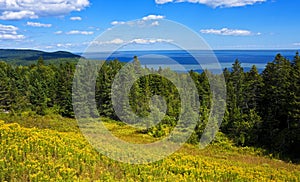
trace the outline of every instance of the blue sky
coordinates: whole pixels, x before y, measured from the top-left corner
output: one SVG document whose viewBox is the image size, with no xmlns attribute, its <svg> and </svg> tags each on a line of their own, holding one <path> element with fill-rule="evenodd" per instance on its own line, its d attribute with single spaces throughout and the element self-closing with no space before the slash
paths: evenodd
<svg viewBox="0 0 300 182">
<path fill-rule="evenodd" d="M 28 48 L 48 51 L 65 50 L 73 52 L 83 52 L 89 43 L 104 32 L 117 25 L 124 24 L 128 21 L 139 19 L 152 20 L 153 25 L 159 26 L 158 20 L 166 19 L 174 21 L 184 25 L 196 32 L 214 49 L 300 49 L 300 26 L 299 21 L 300 13 L 299 9 L 300 5 L 300 1 L 294 0 L 109 0 L 45 0 L 41 1 L 37 0 L 0 0 L 0 48 L 20 48 L 24 49 Z M 141 44 L 152 44 L 156 41 L 144 41 L 140 39 L 134 43 Z M 119 43 L 123 43 L 120 37 L 110 41 L 115 44 Z"/>
</svg>

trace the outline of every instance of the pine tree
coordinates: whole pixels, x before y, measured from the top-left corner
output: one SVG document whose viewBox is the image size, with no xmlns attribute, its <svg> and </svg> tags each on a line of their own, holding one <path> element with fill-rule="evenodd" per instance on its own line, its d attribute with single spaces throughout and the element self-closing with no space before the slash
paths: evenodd
<svg viewBox="0 0 300 182">
<path fill-rule="evenodd" d="M 290 132 L 291 120 L 289 113 L 291 112 L 291 108 L 290 104 L 292 93 L 290 89 L 292 84 L 291 79 L 291 75 L 292 67 L 290 62 L 279 54 L 275 58 L 275 60 L 267 65 L 262 75 L 263 79 L 264 85 L 261 92 L 262 93 L 260 103 L 260 114 L 263 118 L 263 123 L 261 137 L 264 145 L 274 150 L 281 152 L 287 152 L 288 140 Z"/>
</svg>

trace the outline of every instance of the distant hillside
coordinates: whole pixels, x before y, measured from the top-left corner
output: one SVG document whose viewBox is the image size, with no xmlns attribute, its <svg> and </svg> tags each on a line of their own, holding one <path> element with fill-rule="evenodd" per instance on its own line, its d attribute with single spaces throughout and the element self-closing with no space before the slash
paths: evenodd
<svg viewBox="0 0 300 182">
<path fill-rule="evenodd" d="M 81 58 L 81 56 L 73 54 L 73 53 L 63 51 L 51 52 L 46 52 L 35 50 L 28 50 L 10 49 L 0 49 L 0 60 L 9 62 L 14 61 L 35 61 L 39 59 L 39 57 L 41 57 L 45 60 L 49 60 L 65 58 Z"/>
</svg>

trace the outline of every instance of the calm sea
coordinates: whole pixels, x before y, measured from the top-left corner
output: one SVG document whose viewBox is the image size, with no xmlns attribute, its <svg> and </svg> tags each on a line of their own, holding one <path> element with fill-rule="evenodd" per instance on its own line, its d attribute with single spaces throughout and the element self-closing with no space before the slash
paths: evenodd
<svg viewBox="0 0 300 182">
<path fill-rule="evenodd" d="M 230 68 L 236 59 L 237 59 L 241 62 L 244 69 L 246 71 L 250 70 L 253 65 L 257 65 L 256 66 L 260 72 L 264 69 L 267 63 L 273 61 L 275 57 L 278 53 L 292 61 L 297 51 L 298 50 L 217 50 L 212 52 L 210 51 L 184 51 L 168 50 L 166 51 L 129 51 L 115 52 L 108 57 L 103 53 L 92 53 L 84 54 L 85 58 L 100 60 L 112 60 L 117 59 L 122 62 L 128 62 L 132 61 L 134 56 L 138 57 L 142 65 L 146 66 L 150 68 L 158 69 L 159 67 L 166 68 L 168 67 L 175 71 L 183 72 L 187 71 L 192 70 L 200 72 L 204 69 L 208 69 L 213 70 L 217 68 L 217 62 L 219 62 L 222 69 L 226 68 Z"/>
</svg>

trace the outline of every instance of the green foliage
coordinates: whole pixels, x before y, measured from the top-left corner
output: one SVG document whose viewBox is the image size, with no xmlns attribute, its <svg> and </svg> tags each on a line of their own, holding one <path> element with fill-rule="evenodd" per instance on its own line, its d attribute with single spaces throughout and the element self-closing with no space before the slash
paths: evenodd
<svg viewBox="0 0 300 182">
<path fill-rule="evenodd" d="M 81 58 L 82 57 L 68 52 L 60 51 L 55 52 L 51 53 L 41 51 L 33 50 L 27 50 L 7 49 L 0 49 L 0 60 L 2 60 L 12 64 L 21 65 L 30 65 L 36 63 L 36 59 L 37 60 L 41 58 L 46 61 L 49 62 L 54 62 L 54 60 L 61 59 L 68 59 L 72 60 Z"/>
<path fill-rule="evenodd" d="M 280 153 L 283 157 L 287 153 L 299 159 L 300 144 L 299 119 L 299 112 L 300 108 L 299 99 L 299 68 L 298 66 L 299 58 L 298 52 L 293 63 L 288 60 L 279 54 L 276 57 L 274 61 L 268 64 L 262 75 L 264 83 L 261 93 L 261 103 L 260 110 L 263 121 L 263 126 L 261 136 L 264 145 L 275 151 Z"/>
<path fill-rule="evenodd" d="M 87 61 L 86 65 L 90 68 L 90 74 L 80 75 L 85 72 L 76 67 L 80 77 L 75 84 L 81 92 L 75 94 L 72 90 L 73 81 L 77 59 L 67 60 L 53 60 L 52 64 L 46 61 L 43 55 L 36 63 L 29 66 L 14 66 L 0 61 L 0 112 L 17 115 L 23 112 L 32 112 L 42 115 L 56 113 L 65 117 L 74 118 L 73 106 L 80 106 L 76 112 L 82 117 L 89 117 L 82 113 L 87 113 L 93 117 L 99 115 L 116 120 L 120 120 L 116 114 L 111 99 L 116 99 L 120 104 L 125 102 L 117 98 L 112 98 L 111 92 L 114 80 L 121 69 L 128 73 L 116 87 L 125 88 L 131 84 L 132 80 L 136 80 L 129 92 L 129 106 L 120 105 L 124 111 L 123 115 L 135 125 L 138 121 L 133 115 L 141 117 L 148 117 L 146 128 L 140 129 L 140 133 L 147 133 L 154 137 L 161 138 L 172 132 L 178 121 L 181 112 L 192 121 L 194 121 L 194 113 L 187 113 L 181 104 L 191 105 L 191 110 L 199 112 L 200 116 L 197 121 L 197 125 L 189 142 L 196 144 L 202 136 L 210 115 L 213 104 L 211 100 L 213 95 L 210 91 L 211 86 L 207 78 L 208 75 L 218 83 L 220 79 L 219 75 L 214 75 L 207 71 L 197 73 L 192 71 L 188 73 L 195 83 L 198 93 L 200 104 L 182 102 L 178 93 L 186 87 L 183 82 L 187 77 L 187 73 L 177 73 L 167 69 L 155 70 L 141 67 L 139 61 L 136 56 L 133 63 L 126 65 L 116 60 L 107 62 L 100 62 L 101 68 L 96 79 L 92 79 L 91 75 L 96 69 L 93 61 Z M 264 147 L 282 156 L 296 160 L 300 158 L 300 82 L 300 62 L 299 53 L 297 53 L 294 60 L 290 61 L 280 55 L 276 56 L 274 61 L 268 64 L 262 74 L 259 74 L 255 66 L 248 72 L 244 71 L 240 63 L 237 59 L 230 69 L 225 69 L 224 74 L 226 81 L 227 90 L 226 111 L 220 130 L 238 146 L 253 146 Z M 84 94 L 84 98 L 96 98 L 97 111 L 86 103 L 86 99 L 76 101 L 78 94 Z M 161 73 L 177 80 L 178 88 L 172 82 L 157 73 Z M 161 96 L 164 101 L 158 100 L 152 107 L 150 101 L 157 95 Z M 96 81 L 95 94 L 92 88 L 86 90 L 85 86 Z M 155 110 L 160 114 L 150 117 L 151 110 Z M 166 104 L 166 115 L 160 110 Z M 215 133 L 208 133 L 206 137 L 213 137 Z M 155 121 L 161 119 L 161 123 L 157 124 Z M 142 72 L 149 73 L 141 77 Z M 214 85 L 217 89 L 219 85 Z"/>
</svg>

